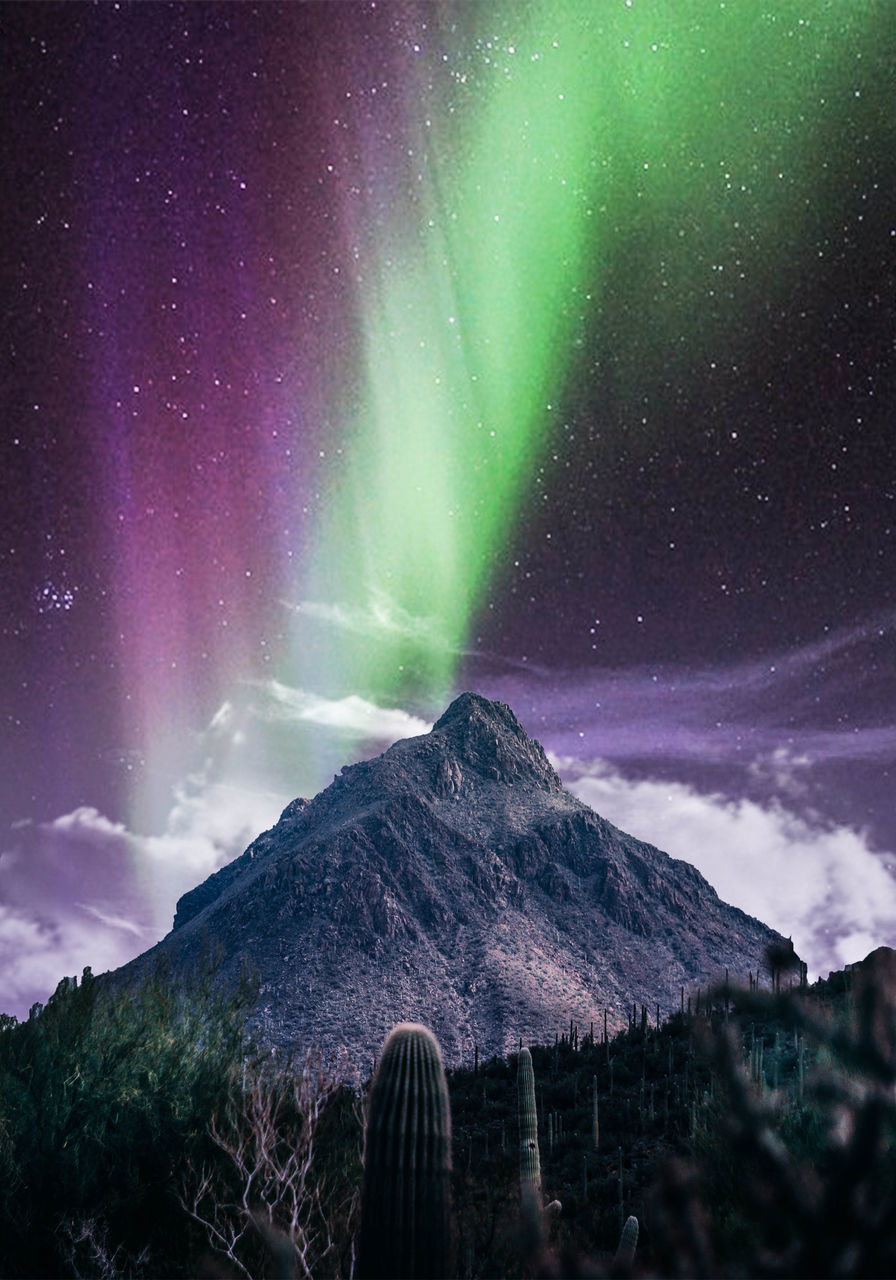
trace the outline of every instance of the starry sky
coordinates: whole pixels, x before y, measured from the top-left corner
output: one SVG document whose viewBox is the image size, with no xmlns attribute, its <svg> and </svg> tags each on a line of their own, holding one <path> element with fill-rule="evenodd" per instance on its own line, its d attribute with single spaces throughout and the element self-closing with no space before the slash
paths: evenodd
<svg viewBox="0 0 896 1280">
<path fill-rule="evenodd" d="M 538 3 L 8 3 L 0 9 L 3 334 L 0 537 L 0 1007 L 21 1017 L 67 973 L 115 967 L 168 931 L 177 897 L 238 853 L 296 794 L 314 795 L 342 765 L 426 728 L 467 687 L 509 703 L 576 793 L 617 825 L 698 866 L 723 897 L 790 935 L 816 975 L 896 941 L 896 578 L 894 574 L 896 331 L 896 6 L 864 0 L 542 0 Z"/>
</svg>

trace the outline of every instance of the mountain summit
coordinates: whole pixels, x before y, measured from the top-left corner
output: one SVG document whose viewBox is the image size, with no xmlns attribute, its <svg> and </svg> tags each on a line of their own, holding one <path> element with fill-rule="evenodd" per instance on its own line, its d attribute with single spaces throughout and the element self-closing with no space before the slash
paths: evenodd
<svg viewBox="0 0 896 1280">
<path fill-rule="evenodd" d="M 508 1051 L 519 1040 L 546 1040 L 574 1018 L 583 1029 L 607 1009 L 610 1028 L 623 1026 L 633 1002 L 668 1013 L 679 1005 L 680 988 L 705 987 L 729 969 L 733 981 L 757 970 L 767 945 L 782 940 L 773 930 L 723 902 L 695 868 L 619 831 L 566 791 L 539 743 L 529 738 L 508 706 L 465 692 L 453 702 L 428 734 L 397 742 L 378 758 L 347 766 L 313 800 L 293 800 L 273 828 L 259 836 L 246 852 L 179 900 L 172 932 L 132 966 L 166 955 L 176 969 L 189 966 L 209 940 L 223 953 L 223 976 L 234 980 L 247 962 L 261 976 L 260 1028 L 275 1046 L 345 1044 L 363 1067 L 397 1021 L 424 1021 L 436 1032 L 449 1062 L 471 1057 L 474 1043 L 485 1053 Z"/>
</svg>

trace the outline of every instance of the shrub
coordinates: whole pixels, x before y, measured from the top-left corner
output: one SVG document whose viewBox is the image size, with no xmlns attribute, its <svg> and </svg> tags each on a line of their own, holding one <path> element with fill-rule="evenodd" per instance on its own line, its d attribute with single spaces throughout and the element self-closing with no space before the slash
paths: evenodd
<svg viewBox="0 0 896 1280">
<path fill-rule="evenodd" d="M 111 987 L 85 969 L 81 982 L 64 978 L 45 1007 L 36 1006 L 24 1024 L 8 1019 L 0 1037 L 0 1271 L 7 1276 L 78 1274 L 78 1258 L 97 1250 L 107 1258 L 142 1260 L 152 1273 L 177 1274 L 185 1259 L 183 1221 L 170 1192 L 185 1157 L 206 1147 L 208 1118 L 227 1101 L 248 1052 L 242 1031 L 250 992 L 244 985 L 233 997 L 216 992 L 209 972 L 187 988 L 160 969 L 135 989 Z"/>
</svg>

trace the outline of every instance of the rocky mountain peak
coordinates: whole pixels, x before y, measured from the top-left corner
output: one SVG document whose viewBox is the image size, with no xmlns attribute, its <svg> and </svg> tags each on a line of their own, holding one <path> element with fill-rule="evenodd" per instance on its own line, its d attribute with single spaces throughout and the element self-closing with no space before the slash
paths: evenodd
<svg viewBox="0 0 896 1280">
<path fill-rule="evenodd" d="M 490 700 L 469 690 L 461 694 L 452 702 L 434 725 L 434 730 L 447 736 L 472 729 L 487 735 L 507 731 L 522 739 L 527 736 L 510 707 L 503 703 Z"/>
<path fill-rule="evenodd" d="M 172 933 L 130 966 L 134 973 L 163 956 L 176 972 L 189 972 L 211 942 L 223 957 L 221 981 L 237 981 L 246 966 L 260 977 L 260 1002 L 253 1021 L 273 1047 L 345 1045 L 358 1060 L 368 1060 L 397 1021 L 424 1021 L 436 1032 L 449 1061 L 514 1047 L 520 1037 L 548 1039 L 574 1015 L 583 1026 L 606 1013 L 612 1030 L 625 1025 L 634 1001 L 668 1012 L 678 1006 L 682 988 L 706 987 L 728 969 L 734 979 L 756 971 L 787 940 L 720 899 L 695 868 L 621 832 L 564 789 L 540 745 L 528 736 L 509 707 L 468 692 L 455 699 L 429 733 L 396 742 L 378 757 L 344 766 L 332 783 L 311 800 L 298 799 L 237 858 L 180 899 Z"/>
<path fill-rule="evenodd" d="M 562 783 L 550 764 L 540 743 L 528 737 L 510 707 L 503 703 L 489 700 L 472 692 L 465 692 L 455 699 L 433 727 L 431 737 L 445 746 L 447 754 L 485 778 L 506 783 L 528 783 L 555 791 L 562 791 Z"/>
</svg>

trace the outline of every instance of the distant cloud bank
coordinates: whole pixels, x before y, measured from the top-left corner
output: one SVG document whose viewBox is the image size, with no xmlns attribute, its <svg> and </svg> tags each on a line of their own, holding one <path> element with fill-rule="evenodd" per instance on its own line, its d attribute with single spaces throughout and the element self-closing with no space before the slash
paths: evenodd
<svg viewBox="0 0 896 1280">
<path fill-rule="evenodd" d="M 870 849 L 862 833 L 849 828 L 813 823 L 776 800 L 765 806 L 751 800 L 730 800 L 718 794 L 703 794 L 682 783 L 650 780 L 630 780 L 605 761 L 584 762 L 567 759 L 553 760 L 565 783 L 574 794 L 619 828 L 697 867 L 722 898 L 793 939 L 797 951 L 816 977 L 861 958 L 881 943 L 896 943 L 896 862 Z"/>
<path fill-rule="evenodd" d="M 96 973 L 120 966 L 152 945 L 170 929 L 177 898 L 243 851 L 254 837 L 275 822 L 286 798 L 242 789 L 195 775 L 178 788 L 163 832 L 147 836 L 134 833 L 86 805 L 46 823 L 18 822 L 10 833 L 0 858 L 0 1010 L 23 1018 L 34 1001 L 45 1002 L 63 976 L 80 974 L 88 964 Z"/>
<path fill-rule="evenodd" d="M 259 833 L 273 825 L 284 807 L 301 791 L 247 784 L 247 758 L 264 760 L 270 734 L 304 724 L 316 730 L 321 757 L 337 754 L 341 764 L 357 758 L 356 745 L 365 742 L 380 751 L 397 739 L 427 733 L 431 724 L 400 708 L 384 708 L 356 695 L 331 700 L 273 680 L 250 686 L 250 696 L 224 700 L 197 741 L 197 768 L 175 786 L 169 808 L 155 833 L 136 833 L 87 804 L 42 824 L 24 818 L 13 825 L 0 846 L 0 1010 L 23 1018 L 34 1001 L 45 1002 L 63 976 L 78 974 L 89 964 L 96 973 L 120 966 L 155 943 L 170 930 L 177 899 L 243 851 Z"/>
</svg>

